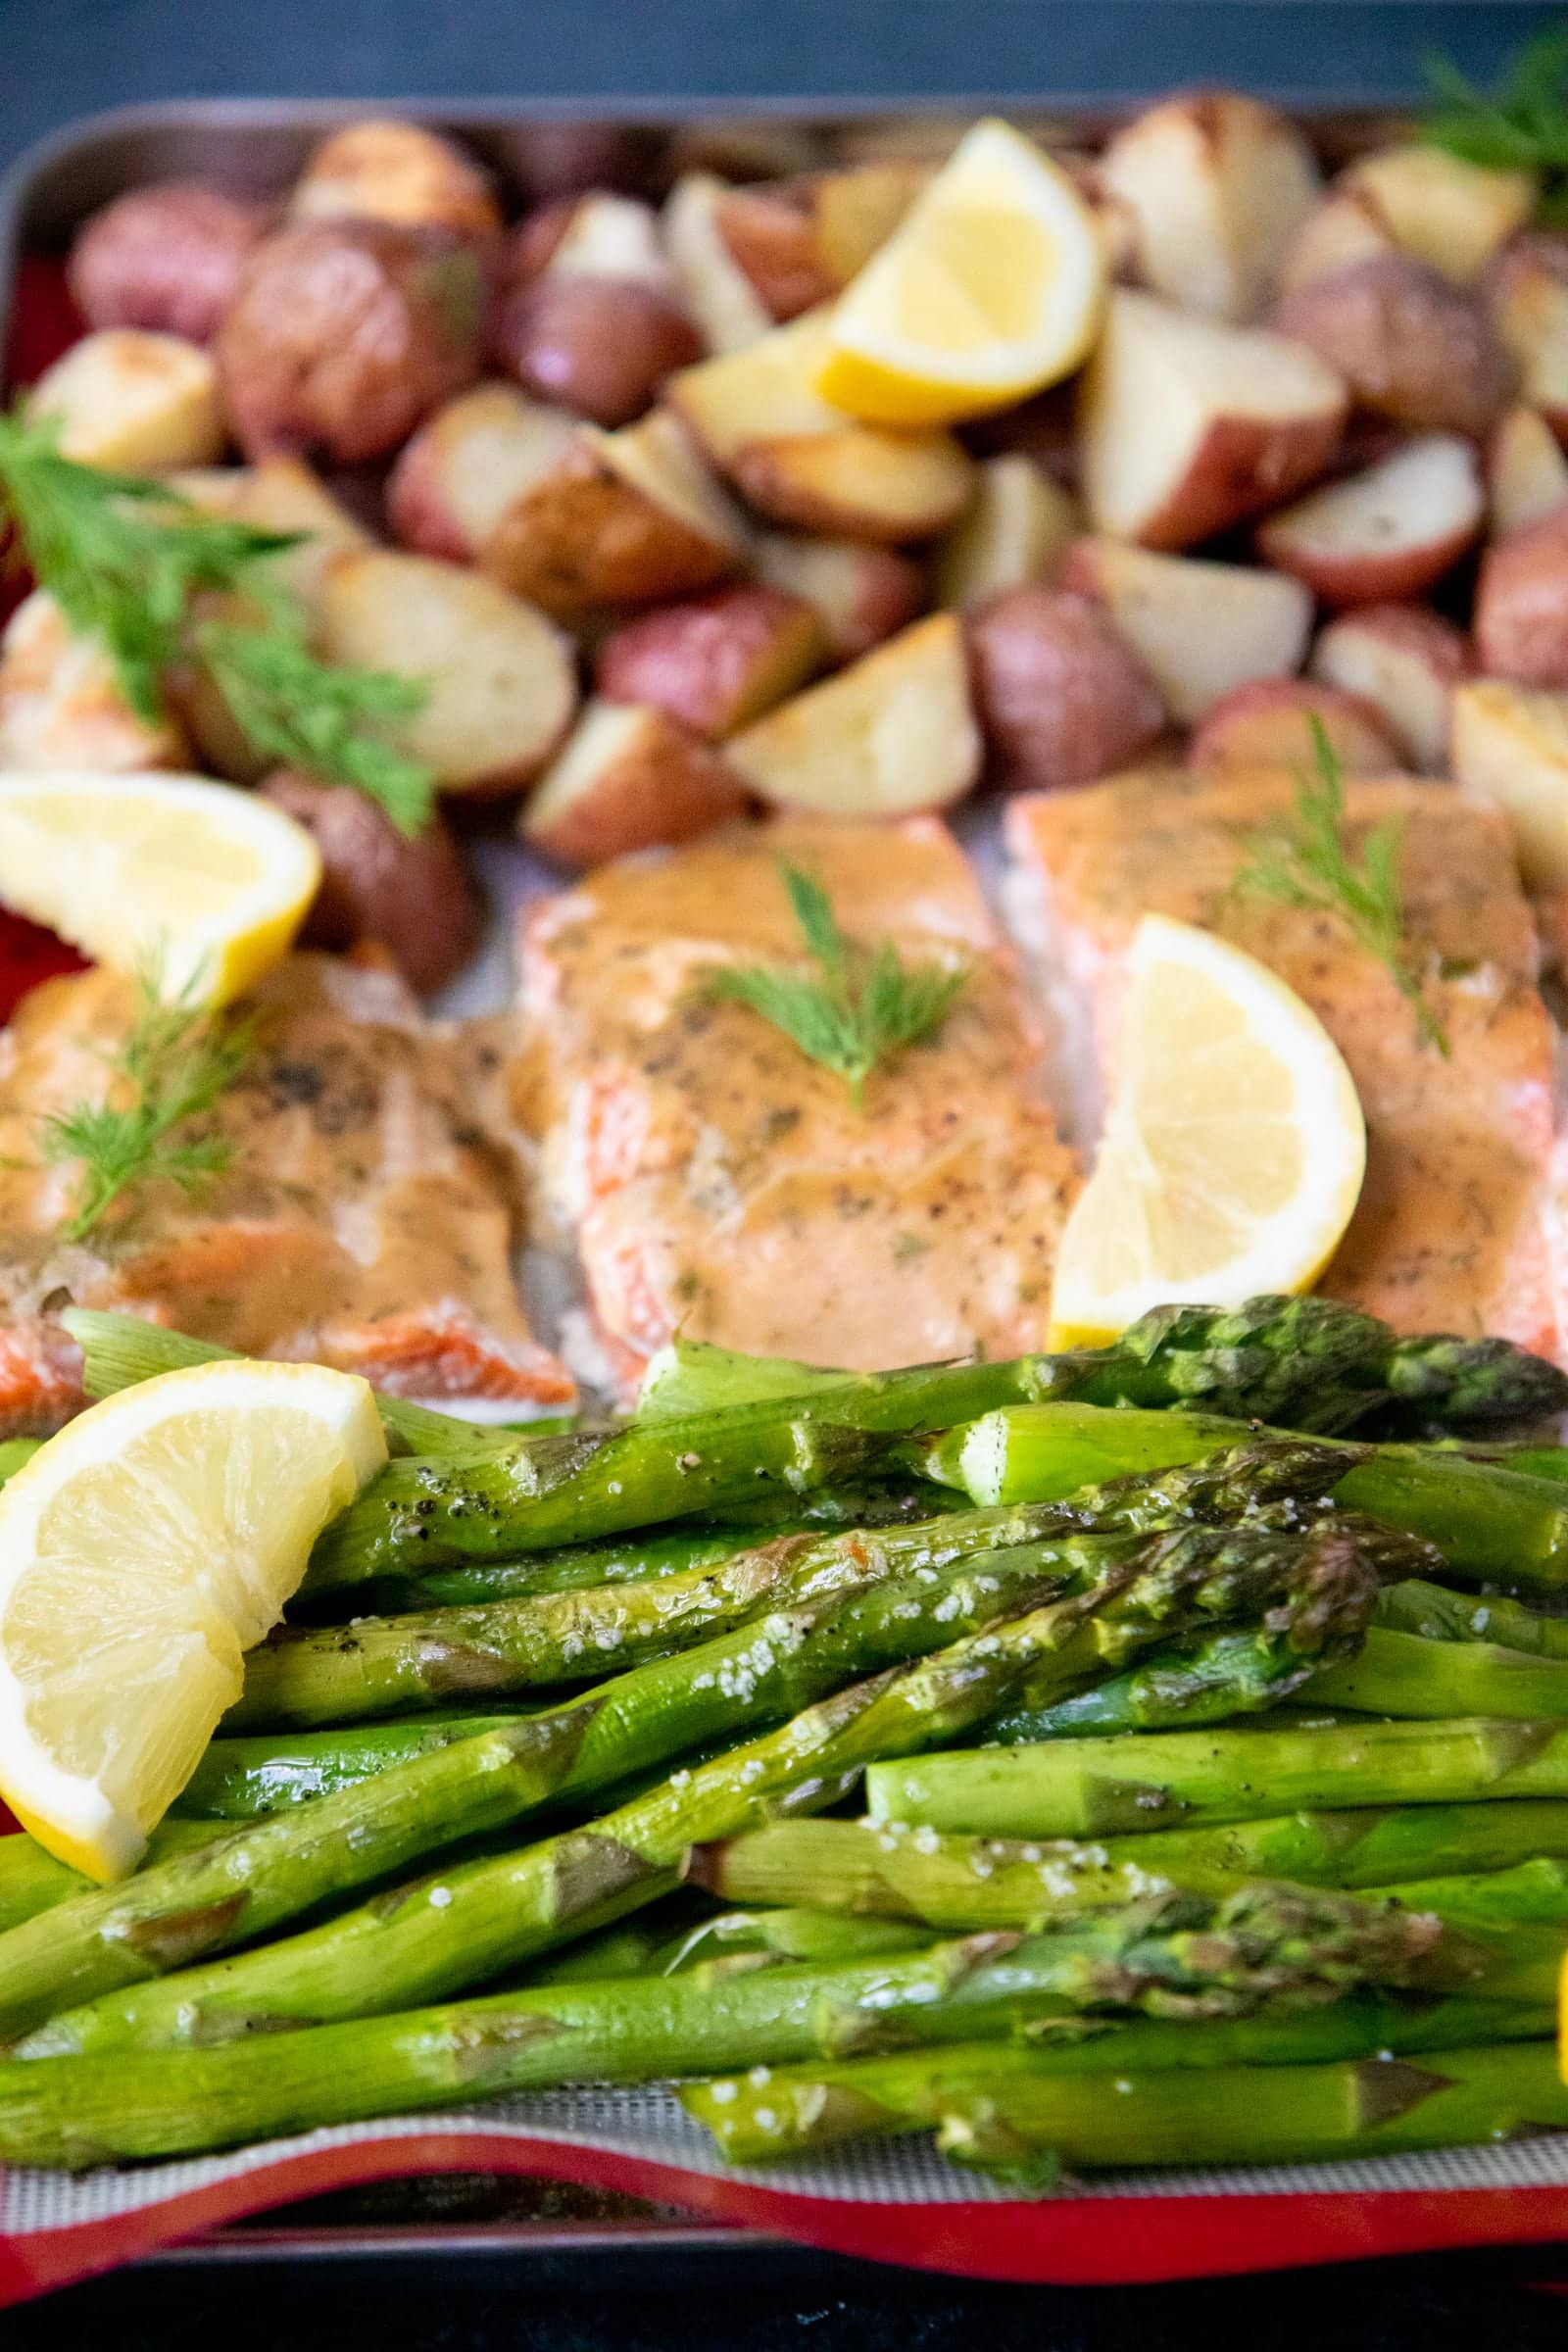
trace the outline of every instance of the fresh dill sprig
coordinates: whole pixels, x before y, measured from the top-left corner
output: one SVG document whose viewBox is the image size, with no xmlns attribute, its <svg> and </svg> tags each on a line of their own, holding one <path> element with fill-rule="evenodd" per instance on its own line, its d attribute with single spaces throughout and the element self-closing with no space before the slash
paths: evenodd
<svg viewBox="0 0 1568 2352">
<path fill-rule="evenodd" d="M 1425 73 L 1433 103 L 1421 128 L 1426 140 L 1468 162 L 1491 169 L 1532 171 L 1543 174 L 1543 214 L 1561 219 L 1568 189 L 1568 26 L 1547 31 L 1524 46 L 1509 63 L 1493 93 L 1482 92 L 1448 60 L 1439 56 L 1425 60 Z"/>
<path fill-rule="evenodd" d="M 170 1003 L 161 998 L 157 972 L 145 969 L 138 979 L 139 1000 L 133 1023 L 122 1046 L 107 1060 L 117 1101 L 77 1103 L 43 1120 L 38 1141 L 46 1165 L 80 1162 L 81 1178 L 74 1211 L 62 1230 L 65 1239 L 79 1242 L 94 1229 L 114 1202 L 131 1188 L 155 1180 L 171 1181 L 188 1194 L 226 1169 L 231 1148 L 220 1136 L 178 1139 L 177 1131 L 212 1108 L 251 1056 L 257 1036 L 254 1018 L 226 1019 L 191 1003 L 190 991 Z"/>
<path fill-rule="evenodd" d="M 826 892 L 812 876 L 787 862 L 779 870 L 815 971 L 812 975 L 774 965 L 725 966 L 711 973 L 705 992 L 710 999 L 743 1004 L 782 1031 L 808 1057 L 845 1078 L 858 1106 L 871 1069 L 938 1031 L 969 978 L 968 966 L 932 963 L 906 965 L 890 940 L 862 950 L 845 939 Z"/>
<path fill-rule="evenodd" d="M 429 821 L 434 790 L 429 770 L 397 749 L 388 731 L 416 716 L 426 699 L 416 682 L 392 673 L 333 667 L 317 660 L 301 631 L 282 626 L 262 629 L 243 622 L 208 621 L 197 625 L 195 643 L 203 663 L 247 741 L 261 757 L 355 786 L 379 804 L 401 832 L 413 837 Z"/>
<path fill-rule="evenodd" d="M 402 832 L 416 833 L 429 816 L 434 789 L 429 772 L 389 741 L 388 731 L 416 714 L 426 697 L 419 682 L 389 673 L 335 667 L 312 656 L 300 602 L 270 572 L 269 561 L 300 543 L 302 534 L 270 531 L 208 514 L 156 480 L 78 464 L 61 454 L 55 421 L 18 409 L 0 416 L 0 519 L 21 558 L 77 634 L 95 636 L 106 646 L 126 700 L 145 720 L 157 722 L 169 674 L 194 659 L 205 662 L 237 725 L 259 757 L 302 766 L 326 780 L 351 784 L 378 802 Z M 236 599 L 244 619 L 202 618 L 215 601 Z"/>
<path fill-rule="evenodd" d="M 1403 838 L 1403 819 L 1393 815 L 1364 835 L 1358 864 L 1346 842 L 1347 809 L 1343 768 L 1320 718 L 1310 715 L 1315 772 L 1299 779 L 1294 820 L 1285 829 L 1262 827 L 1248 837 L 1248 861 L 1235 877 L 1234 890 L 1295 907 L 1342 916 L 1359 946 L 1383 963 L 1414 1014 L 1419 1038 L 1446 1057 L 1449 1051 L 1446 1035 L 1426 998 L 1420 972 L 1406 937 L 1398 869 Z"/>
</svg>

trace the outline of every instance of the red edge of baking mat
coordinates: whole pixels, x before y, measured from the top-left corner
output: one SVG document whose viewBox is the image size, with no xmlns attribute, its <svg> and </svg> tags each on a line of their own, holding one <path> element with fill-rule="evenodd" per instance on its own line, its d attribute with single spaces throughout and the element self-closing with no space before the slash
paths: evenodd
<svg viewBox="0 0 1568 2352">
<path fill-rule="evenodd" d="M 1553 2241 L 1568 2230 L 1568 2196 L 1561 2187 L 1361 2190 L 1318 2193 L 1101 2196 L 1038 2201 L 923 2203 L 864 2202 L 759 2186 L 742 2175 L 711 2177 L 658 2160 L 521 2134 L 472 2133 L 435 2120 L 414 2134 L 270 2158 L 197 2188 L 117 2215 L 0 2236 L 0 2307 L 7 2307 L 280 2204 L 333 2190 L 415 2175 L 466 2172 L 546 2178 L 680 2206 L 716 2222 L 758 2228 L 844 2255 L 979 2279 L 1060 2285 L 1154 2283 L 1440 2250 Z"/>
<path fill-rule="evenodd" d="M 1152 2188 L 1035 2201 L 949 2195 L 903 2201 L 765 2185 L 746 2175 L 701 2172 L 656 2157 L 494 2127 L 481 2131 L 436 2120 L 390 2136 L 338 2139 L 332 2144 L 219 2161 L 218 2177 L 124 2209 L 0 2230 L 0 2307 L 10 2306 L 238 2220 L 308 2196 L 400 2177 L 462 2172 L 546 2177 L 683 2207 L 718 2222 L 765 2230 L 846 2255 L 977 2278 L 1055 2284 L 1146 2283 L 1472 2246 L 1548 2242 L 1568 2235 L 1568 2184 L 1183 2193 Z M 5 362 L 10 384 L 28 384 L 82 331 L 57 262 L 23 260 Z M 80 961 L 53 936 L 0 909 L 0 1021 L 30 986 Z M 15 604 L 21 583 L 0 578 L 0 618 Z M 22 2178 L 0 2174 L 0 2198 Z M 15 1827 L 0 1807 L 0 1832 Z"/>
</svg>

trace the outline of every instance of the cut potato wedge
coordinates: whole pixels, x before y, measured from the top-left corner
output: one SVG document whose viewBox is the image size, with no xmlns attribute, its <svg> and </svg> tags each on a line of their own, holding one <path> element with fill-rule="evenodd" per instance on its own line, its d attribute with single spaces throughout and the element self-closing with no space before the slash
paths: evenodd
<svg viewBox="0 0 1568 2352">
<path fill-rule="evenodd" d="M 922 571 L 911 559 L 893 550 L 858 541 L 764 531 L 754 542 L 753 564 L 759 578 L 803 598 L 816 612 L 831 654 L 841 661 L 855 660 L 913 620 L 926 599 Z"/>
<path fill-rule="evenodd" d="M 1407 764 L 1422 773 L 1440 775 L 1447 771 L 1450 714 L 1454 689 L 1470 675 L 1472 662 L 1468 642 L 1457 628 L 1425 606 L 1393 604 L 1367 607 L 1334 620 L 1320 633 L 1309 663 L 1312 675 L 1375 708 L 1396 739 Z"/>
<path fill-rule="evenodd" d="M 1568 238 L 1559 234 L 1534 233 L 1520 236 L 1500 255 L 1485 278 L 1483 291 L 1491 320 L 1518 370 L 1518 398 L 1541 411 L 1560 439 L 1568 440 Z"/>
<path fill-rule="evenodd" d="M 649 705 L 667 712 L 703 737 L 716 742 L 755 720 L 798 689 L 821 666 L 828 648 L 822 626 L 808 602 L 776 587 L 748 583 L 721 588 L 704 597 L 663 606 L 612 633 L 598 650 L 595 666 L 598 689 L 610 702 Z"/>
<path fill-rule="evenodd" d="M 969 790 L 981 772 L 982 741 L 971 704 L 962 632 L 954 616 L 941 613 L 918 622 L 835 676 L 796 697 L 730 741 L 726 754 L 736 769 L 761 797 L 778 806 L 842 818 L 891 817 L 946 808 Z"/>
<path fill-rule="evenodd" d="M 1516 532 L 1487 551 L 1480 567 L 1473 619 L 1479 668 L 1485 675 L 1535 687 L 1568 687 L 1568 507 L 1559 507 L 1538 522 Z"/>
<path fill-rule="evenodd" d="M 283 583 L 313 611 L 318 604 L 326 565 L 334 555 L 373 546 L 371 535 L 331 493 L 306 463 L 293 457 L 275 456 L 238 473 L 226 510 L 230 517 L 263 529 L 307 534 L 299 546 L 272 559 L 269 574 Z"/>
<path fill-rule="evenodd" d="M 1255 317 L 1288 245 L 1315 204 L 1322 186 L 1316 161 L 1302 133 L 1278 111 L 1238 93 L 1220 90 L 1179 95 L 1147 110 L 1110 140 L 1099 164 L 1099 180 L 1136 222 L 1136 272 L 1152 290 L 1190 310 L 1238 323 Z"/>
<path fill-rule="evenodd" d="M 1304 660 L 1312 622 L 1312 598 L 1299 582 L 1274 571 L 1156 554 L 1100 537 L 1076 541 L 1063 563 L 1059 584 L 1101 601 L 1155 680 L 1172 717 L 1192 725 L 1224 695 L 1253 679 L 1294 675 Z"/>
<path fill-rule="evenodd" d="M 1339 607 L 1393 601 L 1421 595 L 1447 572 L 1479 535 L 1485 515 L 1485 498 L 1472 445 L 1454 435 L 1433 435 L 1412 441 L 1368 470 L 1332 484 L 1267 519 L 1257 532 L 1258 548 L 1266 562 L 1301 580 L 1326 602 Z"/>
<path fill-rule="evenodd" d="M 680 280 L 662 240 L 658 219 L 649 205 L 629 197 L 601 190 L 588 193 L 567 207 L 564 223 L 544 270 L 550 276 L 588 275 L 638 283 L 665 296 L 678 296 Z"/>
<path fill-rule="evenodd" d="M 1311 766 L 1316 741 L 1313 725 L 1320 726 L 1345 775 L 1388 775 L 1400 770 L 1401 751 L 1375 707 L 1333 686 L 1295 679 L 1257 679 L 1236 689 L 1211 708 L 1191 739 L 1186 758 L 1189 766 L 1209 771 L 1250 771 L 1277 765 L 1305 770 Z"/>
<path fill-rule="evenodd" d="M 858 423 L 821 399 L 812 387 L 828 351 L 830 314 L 815 310 L 742 350 L 675 373 L 664 394 L 710 459 L 763 514 L 804 528 L 894 543 L 931 538 L 956 519 L 969 495 L 973 467 L 956 441 L 944 431 L 897 431 Z"/>
<path fill-rule="evenodd" d="M 539 772 L 566 730 L 578 698 L 573 664 L 561 637 L 544 615 L 476 573 L 422 557 L 377 549 L 334 557 L 326 569 L 320 612 L 321 650 L 327 660 L 349 666 L 391 672 L 418 680 L 427 689 L 426 705 L 403 732 L 409 753 L 430 768 L 441 791 L 452 793 L 503 792 L 527 782 Z"/>
<path fill-rule="evenodd" d="M 577 420 L 564 411 L 531 401 L 510 385 L 485 383 L 446 405 L 412 437 L 397 460 L 387 487 L 388 515 L 397 538 L 414 551 L 455 562 L 479 562 L 505 516 L 565 452 L 578 432 Z"/>
<path fill-rule="evenodd" d="M 1499 422 L 1488 446 L 1486 466 L 1489 505 L 1489 536 L 1495 542 L 1542 519 L 1568 500 L 1568 462 L 1547 421 L 1538 410 L 1522 406 L 1511 409 Z"/>
<path fill-rule="evenodd" d="M 584 425 L 525 495 L 510 504 L 482 551 L 482 567 L 505 585 L 564 619 L 606 608 L 660 601 L 703 589 L 743 567 L 746 527 L 700 463 L 676 419 L 656 411 L 633 426 L 612 435 Z"/>
<path fill-rule="evenodd" d="M 664 247 L 676 274 L 682 299 L 711 354 L 739 353 L 767 335 L 774 323 L 769 310 L 730 249 L 721 225 L 720 209 L 727 193 L 726 184 L 712 173 L 695 171 L 678 178 L 662 210 L 662 226 Z"/>
<path fill-rule="evenodd" d="M 1355 264 L 1400 251 L 1391 226 L 1367 190 L 1348 188 L 1342 181 L 1335 184 L 1303 219 L 1279 261 L 1276 276 L 1276 291 L 1285 294 Z"/>
<path fill-rule="evenodd" d="M 1473 281 L 1499 249 L 1528 221 L 1535 208 L 1539 186 L 1535 172 L 1483 168 L 1436 146 L 1409 142 L 1388 148 L 1355 162 L 1343 172 L 1337 186 L 1352 193 L 1365 192 L 1401 249 L 1461 285 Z"/>
<path fill-rule="evenodd" d="M 714 221 L 729 253 L 774 322 L 784 323 L 833 297 L 839 286 L 822 260 L 808 182 L 727 188 L 714 205 Z"/>
<path fill-rule="evenodd" d="M 1164 704 L 1146 666 L 1118 631 L 1104 609 L 1088 598 L 1036 585 L 1005 590 L 969 615 L 966 628 L 973 690 L 997 781 L 1005 789 L 1052 790 L 1085 783 L 1133 761 L 1154 744 L 1166 725 Z"/>
<path fill-rule="evenodd" d="M 443 229 L 465 238 L 483 240 L 500 232 L 502 216 L 487 174 L 454 141 L 408 120 L 375 118 L 354 122 L 331 133 L 314 152 L 290 198 L 287 212 L 292 220 L 376 219 L 406 225 Z"/>
<path fill-rule="evenodd" d="M 586 707 L 574 730 L 527 803 L 517 828 L 523 839 L 552 858 L 573 865 L 595 864 L 636 851 L 686 841 L 746 810 L 748 786 L 709 743 L 656 706 L 595 702 Z"/>
<path fill-rule="evenodd" d="M 855 164 L 844 170 L 820 174 L 810 183 L 818 248 L 825 268 L 836 284 L 846 285 L 887 241 L 930 179 L 931 166 L 920 162 L 890 160 Z"/>
<path fill-rule="evenodd" d="M 1339 443 L 1348 403 L 1339 376 L 1307 348 L 1281 336 L 1199 318 L 1146 294 L 1119 288 L 1111 295 L 1104 333 L 1081 379 L 1079 426 L 1083 496 L 1096 529 L 1162 551 L 1188 546 L 1301 489 L 1323 472 Z"/>
<path fill-rule="evenodd" d="M 1522 874 L 1530 888 L 1553 891 L 1568 889 L 1568 695 L 1529 690 L 1488 679 L 1462 685 L 1453 697 L 1451 751 L 1453 779 L 1467 796 L 1502 811 L 1513 823 Z"/>
<path fill-rule="evenodd" d="M 1081 528 L 1081 514 L 1072 496 L 1025 455 L 1010 454 L 984 461 L 977 466 L 974 490 L 967 511 L 935 549 L 932 574 L 937 604 L 959 611 L 1010 588 L 1049 581 L 1064 550 Z"/>
<path fill-rule="evenodd" d="M 189 744 L 173 715 L 150 724 L 133 710 L 120 687 L 109 653 L 97 638 L 71 630 L 52 596 L 37 590 L 16 610 L 0 638 L 0 769 L 73 769 L 106 773 L 183 768 L 189 763 Z"/>
<path fill-rule="evenodd" d="M 127 328 L 108 328 L 84 336 L 45 372 L 28 396 L 34 412 L 58 420 L 60 450 L 75 462 L 129 472 L 157 472 L 211 466 L 221 456 L 226 440 L 215 364 L 205 349 L 172 336 Z"/>
</svg>

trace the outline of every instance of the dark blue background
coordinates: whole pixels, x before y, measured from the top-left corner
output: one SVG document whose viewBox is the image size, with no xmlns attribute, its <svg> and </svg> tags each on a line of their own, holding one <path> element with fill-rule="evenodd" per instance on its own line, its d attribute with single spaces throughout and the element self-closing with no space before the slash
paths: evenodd
<svg viewBox="0 0 1568 2352">
<path fill-rule="evenodd" d="M 0 170 L 27 143 L 87 112 L 137 100 L 209 95 L 549 97 L 1132 94 L 1206 78 L 1302 97 L 1397 100 L 1415 91 L 1421 54 L 1440 48 L 1475 74 L 1490 75 L 1511 46 L 1566 12 L 1501 0 L 1432 6 L 1425 0 L 0 0 Z M 1568 2278 L 1568 2255 L 1543 2251 L 1122 2293 L 989 2289 L 820 2264 L 737 2284 L 733 2274 L 636 2279 L 607 2268 L 587 2283 L 565 2284 L 540 2272 L 394 2266 L 350 2272 L 142 2270 L 0 2318 L 5 2352 L 100 2343 L 127 2352 L 1266 2352 L 1296 2341 L 1337 2352 L 1471 2352 L 1501 2339 L 1510 2352 L 1560 2352 L 1565 2305 L 1526 2290 L 1521 2277 Z"/>
<path fill-rule="evenodd" d="M 1419 53 L 1440 46 L 1472 71 L 1487 72 L 1524 32 L 1563 17 L 1562 10 L 1471 0 L 1462 5 L 1391 4 L 1391 0 L 1226 0 L 1200 6 L 1185 0 L 0 0 L 0 159 L 74 115 L 117 102 L 180 95 L 242 94 L 524 96 L 537 95 L 1136 92 L 1205 76 L 1326 96 L 1398 96 L 1413 88 Z"/>
</svg>

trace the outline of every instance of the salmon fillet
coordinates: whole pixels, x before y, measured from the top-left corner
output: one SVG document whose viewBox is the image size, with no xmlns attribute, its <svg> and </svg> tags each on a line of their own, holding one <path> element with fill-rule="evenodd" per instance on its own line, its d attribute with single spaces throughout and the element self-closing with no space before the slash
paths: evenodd
<svg viewBox="0 0 1568 2352">
<path fill-rule="evenodd" d="M 1404 822 L 1401 869 L 1406 930 L 1451 1050 L 1448 1059 L 1419 1045 L 1410 1012 L 1382 963 L 1354 944 L 1341 918 L 1231 894 L 1249 827 L 1290 810 L 1297 786 L 1288 774 L 1269 770 L 1223 779 L 1137 773 L 1071 794 L 1016 800 L 1006 819 L 1013 908 L 1060 977 L 1090 1066 L 1064 1055 L 1090 1129 L 1113 1070 L 1127 947 L 1140 915 L 1152 910 L 1220 931 L 1266 963 L 1314 1009 L 1346 1056 L 1367 1116 L 1369 1164 L 1359 1206 L 1320 1287 L 1405 1329 L 1492 1333 L 1557 1354 L 1561 1330 L 1550 1239 L 1554 1031 L 1537 986 L 1538 948 L 1505 819 L 1463 802 L 1449 786 L 1397 779 L 1348 783 L 1347 809 L 1351 840 L 1392 815 Z"/>
<path fill-rule="evenodd" d="M 0 1038 L 0 1433 L 44 1434 L 81 1405 L 79 1355 L 54 1317 L 65 1303 L 129 1311 L 248 1354 L 318 1361 L 362 1374 L 387 1392 L 490 1417 L 572 1399 L 575 1385 L 559 1361 L 533 1340 L 515 1294 L 511 1261 L 522 1184 L 503 1146 L 483 1128 L 483 1102 L 503 1063 L 502 1041 L 427 1024 L 396 975 L 321 956 L 298 955 L 271 972 L 248 1002 L 260 1018 L 257 1051 L 209 1118 L 191 1123 L 178 1140 L 217 1133 L 230 1146 L 227 1169 L 188 1200 L 168 1182 L 137 1188 L 78 1244 L 62 1238 L 74 1204 L 76 1170 L 39 1166 L 39 1125 L 49 1114 L 107 1094 L 110 1062 L 135 1013 L 134 986 L 103 969 L 50 982 L 28 995 Z"/>
<path fill-rule="evenodd" d="M 1013 965 L 956 843 L 938 821 L 919 819 L 889 827 L 794 822 L 734 828 L 689 848 L 620 859 L 523 915 L 524 995 L 536 1057 L 532 1115 L 545 1138 L 545 1191 L 557 1222 L 576 1233 L 593 1312 L 625 1388 L 672 1333 L 853 1369 L 891 1366 L 976 1350 L 1005 1354 L 1044 1341 L 1054 1252 L 1078 1171 L 1039 1088 L 1040 1044 Z M 784 858 L 816 874 L 852 937 L 895 940 L 907 959 L 963 957 L 971 977 L 939 1034 L 870 1074 L 859 1109 L 843 1079 L 808 1058 L 783 1033 L 746 1005 L 703 1001 L 703 978 L 722 961 L 806 960 L 777 864 Z"/>
</svg>

